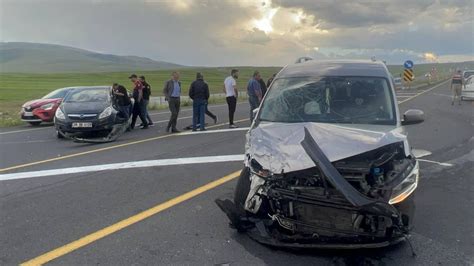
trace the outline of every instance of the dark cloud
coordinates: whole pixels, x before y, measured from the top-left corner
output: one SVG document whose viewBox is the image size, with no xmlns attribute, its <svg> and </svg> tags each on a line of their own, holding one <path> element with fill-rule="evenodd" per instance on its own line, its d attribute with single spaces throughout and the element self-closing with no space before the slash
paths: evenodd
<svg viewBox="0 0 474 266">
<path fill-rule="evenodd" d="M 205 1 L 177 0 L 44 0 L 40 1 L 26 0 L 1 0 L 0 17 L 1 41 L 24 41 L 62 44 L 95 51 L 125 55 L 137 55 L 189 65 L 284 65 L 303 55 L 316 54 L 316 47 L 320 48 L 320 57 L 358 56 L 362 58 L 371 54 L 385 54 L 393 60 L 401 60 L 408 56 L 416 57 L 426 52 L 432 52 L 439 55 L 474 55 L 473 0 L 435 0 L 431 1 L 385 0 L 378 1 L 280 0 L 268 1 L 231 0 L 225 1 L 209 0 Z M 273 25 L 273 31 L 256 27 L 254 21 L 267 18 L 271 7 L 280 7 L 268 25 Z M 300 11 L 304 14 L 296 23 L 294 18 Z"/>
</svg>

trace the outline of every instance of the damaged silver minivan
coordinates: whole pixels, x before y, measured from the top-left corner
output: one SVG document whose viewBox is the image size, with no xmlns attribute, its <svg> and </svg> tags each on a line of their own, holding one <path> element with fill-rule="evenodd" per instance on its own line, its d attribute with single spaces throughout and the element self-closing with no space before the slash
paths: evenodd
<svg viewBox="0 0 474 266">
<path fill-rule="evenodd" d="M 287 66 L 278 73 L 256 113 L 256 117 L 247 135 L 245 167 L 242 171 L 235 190 L 234 200 L 216 200 L 217 205 L 229 216 L 232 227 L 261 243 L 273 246 L 297 248 L 337 248 L 350 249 L 382 247 L 397 243 L 407 238 L 413 222 L 414 207 L 413 194 L 418 185 L 419 173 L 418 163 L 411 151 L 403 126 L 423 122 L 423 111 L 411 110 L 400 116 L 393 84 L 389 71 L 383 63 L 370 61 L 309 61 Z"/>
</svg>

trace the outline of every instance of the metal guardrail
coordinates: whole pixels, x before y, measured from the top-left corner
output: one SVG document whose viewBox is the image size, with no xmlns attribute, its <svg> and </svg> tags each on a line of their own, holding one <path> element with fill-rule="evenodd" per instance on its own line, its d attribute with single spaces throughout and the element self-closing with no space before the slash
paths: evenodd
<svg viewBox="0 0 474 266">
<path fill-rule="evenodd" d="M 150 97 L 150 101 L 149 103 L 150 105 L 157 106 L 168 105 L 167 101 L 165 101 L 165 97 L 164 96 L 160 96 L 158 97 Z M 211 101 L 215 99 L 224 99 L 226 98 L 226 94 L 224 93 L 219 93 L 215 94 L 211 94 L 210 97 L 209 101 Z M 184 102 L 190 102 L 192 101 L 189 96 L 181 96 L 181 101 Z M 239 99 L 247 99 L 248 97 L 249 96 L 245 93 L 241 93 L 240 95 L 239 93 Z"/>
</svg>

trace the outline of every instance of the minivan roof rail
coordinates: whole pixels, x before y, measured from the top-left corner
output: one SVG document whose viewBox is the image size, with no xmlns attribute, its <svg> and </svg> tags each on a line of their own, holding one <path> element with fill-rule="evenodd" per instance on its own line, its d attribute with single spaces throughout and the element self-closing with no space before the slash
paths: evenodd
<svg viewBox="0 0 474 266">
<path fill-rule="evenodd" d="M 307 61 L 313 60 L 313 58 L 306 56 L 298 58 L 295 62 L 295 64 L 302 63 L 306 62 Z"/>
</svg>

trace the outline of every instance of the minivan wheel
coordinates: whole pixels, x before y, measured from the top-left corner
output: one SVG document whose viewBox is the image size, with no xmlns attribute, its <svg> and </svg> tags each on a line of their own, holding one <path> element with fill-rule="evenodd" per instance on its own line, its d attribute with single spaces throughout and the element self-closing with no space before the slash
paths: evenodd
<svg viewBox="0 0 474 266">
<path fill-rule="evenodd" d="M 235 190 L 234 199 L 234 203 L 237 208 L 239 212 L 245 213 L 245 209 L 244 208 L 246 199 L 250 190 L 250 169 L 246 166 L 241 172 Z"/>
</svg>

